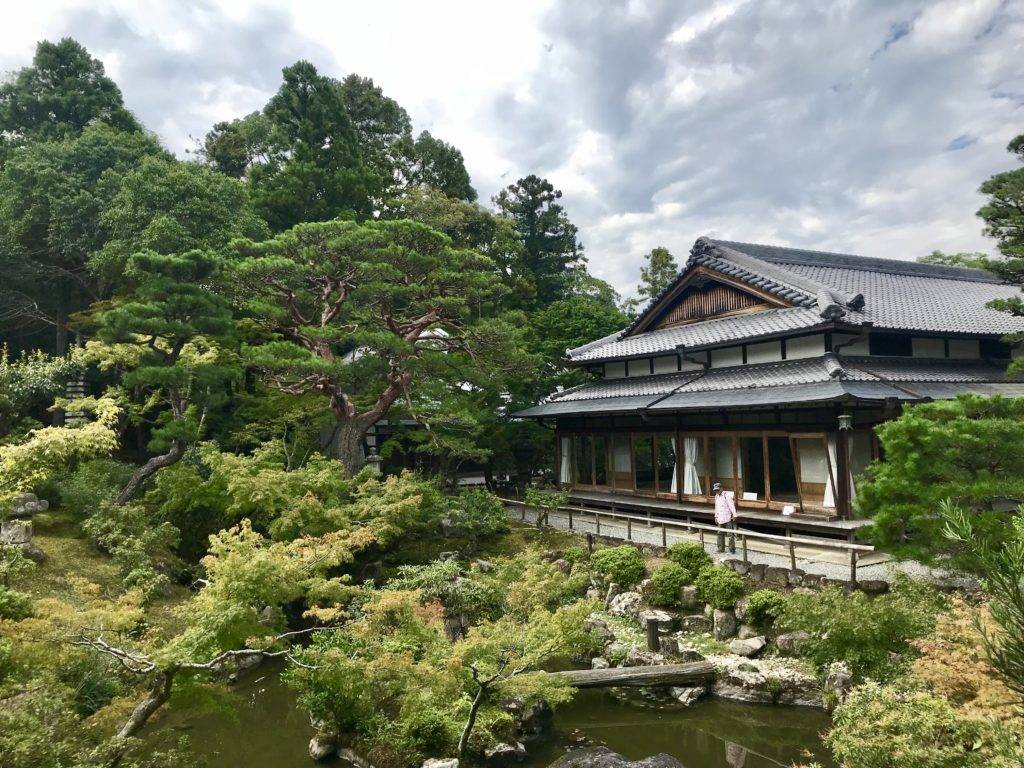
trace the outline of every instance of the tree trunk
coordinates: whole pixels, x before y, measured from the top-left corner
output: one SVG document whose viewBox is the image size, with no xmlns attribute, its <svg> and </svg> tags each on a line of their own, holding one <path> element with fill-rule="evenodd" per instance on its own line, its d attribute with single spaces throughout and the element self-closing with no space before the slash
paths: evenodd
<svg viewBox="0 0 1024 768">
<path fill-rule="evenodd" d="M 174 440 L 169 451 L 165 454 L 151 458 L 134 472 L 128 483 L 117 497 L 115 503 L 119 505 L 125 504 L 133 498 L 143 484 L 154 474 L 159 470 L 176 463 L 183 457 L 185 450 L 184 444 Z"/>
<path fill-rule="evenodd" d="M 157 673 L 149 692 L 135 707 L 127 720 L 117 734 L 118 743 L 109 757 L 108 768 L 113 768 L 120 764 L 129 746 L 128 739 L 138 733 L 151 717 L 158 710 L 168 701 L 172 691 L 175 669 L 169 669 Z"/>
<path fill-rule="evenodd" d="M 575 688 L 608 687 L 691 686 L 708 683 L 714 679 L 715 667 L 711 662 L 700 661 L 673 665 L 647 666 L 635 667 L 560 671 L 547 674 L 562 678 Z"/>
<path fill-rule="evenodd" d="M 487 686 L 480 684 L 476 695 L 471 705 L 467 720 L 460 738 L 458 748 L 458 756 L 460 759 L 464 757 L 468 746 L 468 742 L 480 707 L 485 699 L 487 691 Z"/>
<path fill-rule="evenodd" d="M 363 449 L 363 440 L 369 425 L 363 423 L 361 419 L 346 419 L 338 421 L 334 433 L 332 450 L 337 458 L 342 462 L 350 476 L 357 474 L 363 467 L 366 461 Z"/>
</svg>

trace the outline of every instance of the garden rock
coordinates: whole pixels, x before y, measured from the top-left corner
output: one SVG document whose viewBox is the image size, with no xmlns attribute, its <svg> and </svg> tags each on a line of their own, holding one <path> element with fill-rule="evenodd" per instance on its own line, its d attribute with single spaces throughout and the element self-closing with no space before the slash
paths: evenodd
<svg viewBox="0 0 1024 768">
<path fill-rule="evenodd" d="M 608 609 L 611 614 L 619 616 L 627 616 L 633 618 L 637 618 L 641 608 L 642 600 L 641 594 L 637 592 L 624 592 L 615 596 L 611 601 Z"/>
<path fill-rule="evenodd" d="M 563 574 L 569 574 L 572 568 L 571 563 L 563 558 L 554 561 L 552 565 Z"/>
<path fill-rule="evenodd" d="M 802 630 L 792 631 L 778 636 L 775 641 L 778 652 L 785 656 L 798 656 L 801 652 L 803 646 L 810 637 L 810 634 Z"/>
<path fill-rule="evenodd" d="M 753 581 L 763 581 L 765 578 L 766 571 L 768 567 L 765 563 L 758 563 L 756 564 L 751 564 L 750 568 L 747 575 L 748 578 Z"/>
<path fill-rule="evenodd" d="M 803 579 L 803 587 L 815 588 L 819 587 L 822 579 L 823 578 L 821 574 L 809 573 L 805 573 Z"/>
<path fill-rule="evenodd" d="M 764 578 L 765 582 L 771 585 L 782 587 L 788 586 L 788 579 L 789 569 L 783 567 L 773 566 L 766 568 Z"/>
<path fill-rule="evenodd" d="M 674 637 L 659 637 L 659 650 L 664 654 L 671 656 L 677 656 L 679 653 L 679 640 Z"/>
<path fill-rule="evenodd" d="M 710 605 L 704 605 L 704 615 L 709 618 L 713 618 L 714 608 Z"/>
<path fill-rule="evenodd" d="M 627 653 L 620 667 L 634 667 L 664 665 L 667 662 L 663 654 L 642 649 L 632 646 Z"/>
<path fill-rule="evenodd" d="M 866 580 L 858 582 L 858 587 L 864 592 L 871 595 L 879 595 L 887 593 L 890 589 L 890 586 L 888 582 L 884 580 Z"/>
<path fill-rule="evenodd" d="M 675 758 L 666 754 L 658 754 L 636 761 L 631 761 L 620 754 L 616 753 L 605 747 L 592 747 L 569 752 L 551 764 L 548 768 L 685 768 L 681 762 Z"/>
<path fill-rule="evenodd" d="M 610 662 L 606 658 L 598 656 L 591 659 L 591 669 L 608 669 L 610 666 Z"/>
<path fill-rule="evenodd" d="M 666 611 L 649 609 L 649 610 L 640 611 L 637 617 L 642 627 L 646 628 L 648 622 L 652 620 L 656 622 L 660 632 L 671 632 L 676 618 Z"/>
<path fill-rule="evenodd" d="M 766 644 L 766 639 L 762 636 L 757 636 L 746 639 L 734 639 L 730 644 L 730 651 L 738 656 L 749 657 L 757 656 L 764 648 Z"/>
<path fill-rule="evenodd" d="M 790 660 L 773 658 L 753 659 L 733 655 L 723 656 L 708 656 L 716 668 L 716 681 L 712 690 L 713 695 L 731 700 L 749 703 L 773 703 L 796 706 L 822 707 L 821 689 L 817 677 L 801 665 Z"/>
<path fill-rule="evenodd" d="M 14 496 L 11 503 L 11 517 L 28 517 L 38 512 L 47 510 L 50 503 L 46 500 L 40 500 L 34 493 L 19 493 Z"/>
<path fill-rule="evenodd" d="M 527 754 L 525 747 L 522 743 L 516 742 L 514 745 L 503 742 L 485 750 L 484 755 L 485 760 L 488 764 L 495 765 L 501 765 L 510 763 L 514 761 L 520 761 L 526 758 Z"/>
<path fill-rule="evenodd" d="M 669 688 L 669 695 L 681 704 L 686 707 L 690 706 L 707 694 L 708 690 L 706 687 L 686 687 L 674 686 Z"/>
<path fill-rule="evenodd" d="M 749 573 L 751 565 L 749 563 L 737 558 L 728 558 L 722 561 L 724 565 L 732 570 L 740 576 L 744 576 Z"/>
<path fill-rule="evenodd" d="M 599 615 L 591 614 L 584 623 L 584 629 L 598 638 L 603 643 L 611 642 L 615 640 L 615 635 L 606 622 Z"/>
<path fill-rule="evenodd" d="M 696 609 L 699 604 L 698 592 L 696 587 L 692 585 L 681 586 L 679 598 L 680 605 L 683 610 L 691 611 Z"/>
<path fill-rule="evenodd" d="M 493 563 L 487 560 L 481 559 L 477 559 L 471 562 L 475 568 L 482 573 L 487 573 L 493 571 L 494 567 Z M 449 760 L 443 759 L 435 759 L 437 758 L 426 761 L 429 762 L 434 761 L 442 763 L 445 763 L 454 761 L 457 765 L 457 759 L 453 758 Z"/>
<path fill-rule="evenodd" d="M 31 522 L 22 520 L 9 520 L 0 522 L 0 544 L 12 546 L 20 546 L 28 544 L 31 542 L 33 530 Z"/>
<path fill-rule="evenodd" d="M 744 596 L 738 599 L 734 608 L 734 612 L 737 619 L 741 622 L 745 621 L 748 602 L 748 598 Z"/>
<path fill-rule="evenodd" d="M 735 614 L 732 610 L 715 609 L 713 617 L 713 633 L 716 640 L 724 640 L 735 636 L 737 629 L 737 622 Z"/>
<path fill-rule="evenodd" d="M 759 636 L 762 633 L 755 627 L 748 624 L 740 624 L 740 625 L 737 631 L 737 639 L 744 640 Z"/>
<path fill-rule="evenodd" d="M 424 761 L 421 768 L 458 768 L 459 764 L 458 758 L 431 758 Z"/>
<path fill-rule="evenodd" d="M 702 614 L 694 614 L 696 615 L 683 616 L 680 621 L 682 631 L 685 633 L 708 633 L 712 631 L 713 627 L 713 623 L 711 619 Z"/>
<path fill-rule="evenodd" d="M 787 572 L 788 585 L 792 587 L 797 587 L 802 586 L 806 572 L 801 569 L 792 569 Z"/>
<path fill-rule="evenodd" d="M 853 684 L 853 676 L 845 662 L 838 661 L 831 663 L 826 672 L 824 687 L 830 702 L 834 705 L 841 704 L 846 698 Z"/>
<path fill-rule="evenodd" d="M 310 757 L 315 761 L 321 762 L 326 761 L 332 758 L 336 755 L 338 748 L 337 738 L 330 736 L 315 736 L 310 740 L 308 749 Z"/>
</svg>

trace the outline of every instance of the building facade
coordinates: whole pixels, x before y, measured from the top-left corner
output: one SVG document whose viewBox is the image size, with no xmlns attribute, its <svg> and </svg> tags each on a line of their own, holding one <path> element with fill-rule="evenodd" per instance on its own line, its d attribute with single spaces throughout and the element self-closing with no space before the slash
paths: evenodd
<svg viewBox="0 0 1024 768">
<path fill-rule="evenodd" d="M 1024 320 L 987 307 L 987 301 L 1017 295 L 1018 290 L 985 271 L 699 238 L 682 272 L 625 330 L 566 352 L 570 363 L 592 372 L 594 381 L 556 394 L 516 415 L 554 425 L 558 482 L 580 499 L 631 506 L 642 503 L 700 518 L 710 514 L 714 482 L 734 494 L 739 510 L 756 520 L 793 526 L 852 518 L 858 476 L 880 452 L 872 427 L 897 415 L 904 404 L 954 397 L 963 392 L 1024 397 L 1024 384 L 1007 378 L 1006 367 L 1016 352 L 1001 339 L 1024 328 Z"/>
</svg>

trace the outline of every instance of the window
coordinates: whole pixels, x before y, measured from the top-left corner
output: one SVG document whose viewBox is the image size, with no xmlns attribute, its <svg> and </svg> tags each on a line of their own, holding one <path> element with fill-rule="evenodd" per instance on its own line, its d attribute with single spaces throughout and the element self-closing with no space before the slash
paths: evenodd
<svg viewBox="0 0 1024 768">
<path fill-rule="evenodd" d="M 997 339 L 981 339 L 979 345 L 979 352 L 982 357 L 997 359 L 1008 359 L 1012 356 L 1010 346 Z"/>
<path fill-rule="evenodd" d="M 835 498 L 832 480 L 833 474 L 831 467 L 830 454 L 834 453 L 823 435 L 797 437 L 793 438 L 799 469 L 800 491 L 804 504 L 823 507 L 835 507 Z"/>
<path fill-rule="evenodd" d="M 913 355 L 912 342 L 910 337 L 896 334 L 872 333 L 869 338 L 869 350 L 871 355 L 882 356 L 896 356 L 909 357 Z"/>
<path fill-rule="evenodd" d="M 711 350 L 711 360 L 710 364 L 712 368 L 741 365 L 743 361 L 742 347 L 737 346 Z"/>
<path fill-rule="evenodd" d="M 912 352 L 914 357 L 933 358 L 946 358 L 946 344 L 945 340 L 941 338 L 921 337 L 912 337 Z"/>
<path fill-rule="evenodd" d="M 674 435 L 658 435 L 656 439 L 657 467 L 657 493 L 662 494 L 670 494 L 675 495 L 677 491 L 676 469 L 677 465 L 676 454 L 676 439 Z"/>
<path fill-rule="evenodd" d="M 706 475 L 705 468 L 705 441 L 703 435 L 685 435 L 682 439 L 682 494 L 688 496 L 705 496 Z"/>
<path fill-rule="evenodd" d="M 594 435 L 593 439 L 594 461 L 594 484 L 600 486 L 604 486 L 608 485 L 608 468 L 607 464 L 608 444 L 608 438 L 604 435 Z"/>
<path fill-rule="evenodd" d="M 623 362 L 611 362 L 604 365 L 604 376 L 609 379 L 618 378 L 622 378 L 626 376 L 626 364 Z"/>
<path fill-rule="evenodd" d="M 717 436 L 709 438 L 709 451 L 711 482 L 719 482 L 724 490 L 737 491 L 737 485 L 733 457 L 733 441 L 731 436 Z"/>
<path fill-rule="evenodd" d="M 636 434 L 633 439 L 633 446 L 635 481 L 635 487 L 638 492 L 645 493 L 654 493 L 656 489 L 654 455 L 654 444 L 651 434 Z"/>
<path fill-rule="evenodd" d="M 753 364 L 777 361 L 781 360 L 781 341 L 771 341 L 767 342 L 747 345 L 746 360 L 748 364 Z"/>
<path fill-rule="evenodd" d="M 577 435 L 575 439 L 575 460 L 576 484 L 592 485 L 593 456 L 591 439 L 589 435 Z"/>
<path fill-rule="evenodd" d="M 949 357 L 960 359 L 975 359 L 980 357 L 980 344 L 978 339 L 949 339 Z"/>
<path fill-rule="evenodd" d="M 818 357 L 825 352 L 824 340 L 824 336 L 820 334 L 791 338 L 786 338 L 786 360 L 805 358 Z"/>
<path fill-rule="evenodd" d="M 654 372 L 657 374 L 676 372 L 679 368 L 678 359 L 675 355 L 670 356 L 654 357 Z"/>
<path fill-rule="evenodd" d="M 791 443 L 787 436 L 768 436 L 766 440 L 768 463 L 770 498 L 772 502 L 790 503 L 799 504 L 800 498 Z"/>
<path fill-rule="evenodd" d="M 612 435 L 612 471 L 615 488 L 633 491 L 632 456 L 631 452 L 630 435 L 621 433 Z"/>
<path fill-rule="evenodd" d="M 741 482 L 742 493 L 739 498 L 745 501 L 762 501 L 766 499 L 764 456 L 764 447 L 762 435 L 740 437 L 738 441 L 738 465 Z"/>
</svg>

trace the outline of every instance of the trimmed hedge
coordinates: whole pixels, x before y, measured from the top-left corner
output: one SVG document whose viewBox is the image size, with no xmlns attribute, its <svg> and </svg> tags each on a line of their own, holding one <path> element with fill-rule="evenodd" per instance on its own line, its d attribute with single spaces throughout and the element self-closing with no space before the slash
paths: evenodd
<svg viewBox="0 0 1024 768">
<path fill-rule="evenodd" d="M 685 568 L 674 562 L 667 562 L 654 572 L 651 577 L 650 599 L 653 604 L 664 607 L 677 607 L 680 603 L 680 591 L 682 587 L 692 582 L 693 578 L 692 573 Z"/>
<path fill-rule="evenodd" d="M 591 561 L 594 570 L 625 587 L 632 586 L 636 584 L 646 576 L 646 568 L 644 560 L 639 551 L 633 547 L 628 545 L 599 549 L 592 554 Z"/>
<path fill-rule="evenodd" d="M 678 542 L 667 549 L 666 555 L 667 559 L 685 568 L 692 574 L 698 574 L 704 569 L 713 565 L 714 561 L 701 544 L 694 542 Z"/>
<path fill-rule="evenodd" d="M 712 566 L 701 571 L 694 582 L 700 599 L 714 608 L 723 610 L 733 608 L 744 591 L 744 585 L 740 576 L 727 568 L 716 566 Z"/>
</svg>

